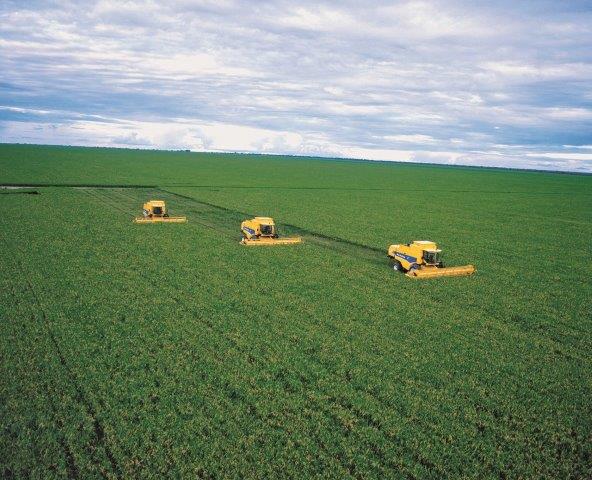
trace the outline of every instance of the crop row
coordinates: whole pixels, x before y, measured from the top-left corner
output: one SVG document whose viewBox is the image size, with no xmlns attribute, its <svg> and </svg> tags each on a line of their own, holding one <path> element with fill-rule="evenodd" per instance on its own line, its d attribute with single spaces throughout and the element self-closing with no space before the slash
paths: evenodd
<svg viewBox="0 0 592 480">
<path fill-rule="evenodd" d="M 173 226 L 133 226 L 130 221 L 138 202 L 130 191 L 52 191 L 43 192 L 50 204 L 62 206 L 50 219 L 43 207 L 21 213 L 34 204 L 15 202 L 5 221 L 11 221 L 10 251 L 18 245 L 24 266 L 17 276 L 27 273 L 47 312 L 48 324 L 63 351 L 64 358 L 96 410 L 118 466 L 127 475 L 271 476 L 281 471 L 295 476 L 324 472 L 326 476 L 386 476 L 397 470 L 402 477 L 439 477 L 473 470 L 476 476 L 494 475 L 553 476 L 586 471 L 584 440 L 590 429 L 576 417 L 585 410 L 586 376 L 591 365 L 574 347 L 538 333 L 526 332 L 491 315 L 473 282 L 457 293 L 459 283 L 413 284 L 365 261 L 311 245 L 281 250 L 254 251 L 238 247 L 236 238 L 196 223 Z M 81 472 L 95 461 L 84 451 L 85 442 L 70 442 Z M 180 207 L 202 208 L 180 200 L 172 206 L 181 214 Z M 489 282 L 492 295 L 504 293 Z M 47 376 L 52 379 L 60 369 L 52 369 Z M 443 295 L 462 302 L 443 301 Z"/>
</svg>

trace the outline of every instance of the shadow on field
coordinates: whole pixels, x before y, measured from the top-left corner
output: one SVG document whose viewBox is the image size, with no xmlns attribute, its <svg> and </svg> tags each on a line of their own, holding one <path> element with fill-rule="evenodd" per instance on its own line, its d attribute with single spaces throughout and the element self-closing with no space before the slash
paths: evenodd
<svg viewBox="0 0 592 480">
<path fill-rule="evenodd" d="M 79 188 L 97 201 L 111 206 L 116 210 L 127 215 L 132 219 L 141 212 L 141 206 L 149 197 L 162 199 L 169 202 L 175 213 L 187 215 L 190 223 L 194 223 L 216 231 L 225 237 L 238 241 L 240 237 L 240 223 L 247 218 L 256 216 L 252 213 L 240 211 L 217 205 L 163 189 L 125 188 L 94 188 Z M 312 244 L 364 260 L 369 263 L 384 267 L 386 254 L 385 250 L 336 237 L 330 236 L 294 225 L 283 223 L 277 223 L 281 234 L 287 236 L 297 235 L 302 237 L 306 243 Z"/>
<path fill-rule="evenodd" d="M 0 189 L 0 195 L 14 195 L 18 194 L 27 195 L 39 195 L 40 193 L 39 191 L 35 190 L 31 190 L 9 189 L 11 190 L 5 189 Z"/>
</svg>

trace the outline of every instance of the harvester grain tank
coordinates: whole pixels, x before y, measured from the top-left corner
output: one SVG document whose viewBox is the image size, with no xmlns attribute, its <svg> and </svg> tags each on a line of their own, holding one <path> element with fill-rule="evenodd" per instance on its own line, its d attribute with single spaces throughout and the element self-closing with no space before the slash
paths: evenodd
<svg viewBox="0 0 592 480">
<path fill-rule="evenodd" d="M 388 255 L 393 261 L 393 267 L 395 270 L 405 272 L 406 276 L 412 278 L 431 278 L 449 276 L 464 276 L 473 274 L 476 270 L 473 265 L 469 265 L 453 267 L 445 267 L 441 258 L 441 251 L 435 242 L 429 241 L 413 241 L 412 243 L 404 244 L 394 244 L 389 246 L 388 251 Z"/>
<path fill-rule="evenodd" d="M 251 246 L 278 245 L 297 244 L 302 242 L 301 237 L 279 237 L 275 223 L 272 217 L 255 217 L 252 219 L 246 220 L 241 223 L 241 232 L 244 236 L 240 244 Z"/>
<path fill-rule="evenodd" d="M 188 221 L 185 216 L 169 216 L 165 202 L 161 200 L 151 200 L 143 204 L 143 216 L 134 218 L 134 223 L 139 223 L 143 224 L 148 223 L 184 223 Z"/>
</svg>

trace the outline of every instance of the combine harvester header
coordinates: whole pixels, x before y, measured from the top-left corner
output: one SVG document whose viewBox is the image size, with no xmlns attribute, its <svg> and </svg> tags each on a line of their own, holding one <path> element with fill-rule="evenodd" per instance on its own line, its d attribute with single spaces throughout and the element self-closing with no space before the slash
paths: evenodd
<svg viewBox="0 0 592 480">
<path fill-rule="evenodd" d="M 183 216 L 169 216 L 164 200 L 151 200 L 143 204 L 143 216 L 134 218 L 134 223 L 144 224 L 149 223 L 187 223 L 187 218 Z"/>
<path fill-rule="evenodd" d="M 297 244 L 302 242 L 302 237 L 279 237 L 273 218 L 267 217 L 256 217 L 252 219 L 241 222 L 241 232 L 243 236 L 241 244 L 249 246 L 278 245 Z"/>
<path fill-rule="evenodd" d="M 412 278 L 431 278 L 449 276 L 465 276 L 473 274 L 476 270 L 474 266 L 470 265 L 453 267 L 445 267 L 441 259 L 441 251 L 435 242 L 429 241 L 415 241 L 408 244 L 398 244 L 390 245 L 388 249 L 388 255 L 393 261 L 393 269 L 405 272 L 406 276 Z"/>
</svg>

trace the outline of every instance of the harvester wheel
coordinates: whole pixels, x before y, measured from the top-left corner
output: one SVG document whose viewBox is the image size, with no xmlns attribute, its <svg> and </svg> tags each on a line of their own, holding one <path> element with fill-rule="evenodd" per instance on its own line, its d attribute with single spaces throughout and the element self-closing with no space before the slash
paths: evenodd
<svg viewBox="0 0 592 480">
<path fill-rule="evenodd" d="M 395 260 L 394 259 L 393 268 L 396 271 L 403 271 L 403 269 L 402 265 L 399 261 Z"/>
</svg>

